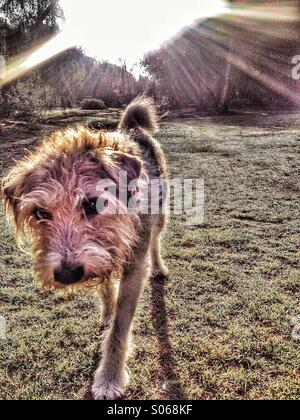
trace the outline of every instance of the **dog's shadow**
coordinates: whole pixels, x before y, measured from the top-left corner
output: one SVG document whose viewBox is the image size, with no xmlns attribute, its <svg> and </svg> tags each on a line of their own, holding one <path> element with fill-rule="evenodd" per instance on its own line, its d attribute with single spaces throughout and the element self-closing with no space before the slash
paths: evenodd
<svg viewBox="0 0 300 420">
<path fill-rule="evenodd" d="M 159 346 L 159 362 L 161 369 L 159 373 L 161 384 L 161 399 L 176 400 L 186 400 L 185 395 L 180 382 L 178 371 L 178 366 L 176 362 L 176 357 L 172 345 L 169 332 L 169 327 L 166 304 L 166 292 L 165 287 L 167 280 L 165 277 L 160 276 L 150 278 L 151 292 L 151 303 L 152 319 Z"/>
<path fill-rule="evenodd" d="M 160 370 L 158 374 L 160 382 L 160 399 L 173 400 L 186 400 L 185 395 L 181 385 L 178 373 L 178 368 L 174 351 L 172 345 L 169 332 L 169 327 L 166 304 L 166 296 L 165 285 L 168 280 L 162 276 L 158 276 L 150 278 L 151 296 L 151 310 L 152 320 L 158 343 L 159 349 L 159 358 Z M 94 357 L 92 375 L 99 365 L 100 356 L 98 352 Z M 84 397 L 84 400 L 94 400 L 91 391 L 89 390 Z"/>
</svg>

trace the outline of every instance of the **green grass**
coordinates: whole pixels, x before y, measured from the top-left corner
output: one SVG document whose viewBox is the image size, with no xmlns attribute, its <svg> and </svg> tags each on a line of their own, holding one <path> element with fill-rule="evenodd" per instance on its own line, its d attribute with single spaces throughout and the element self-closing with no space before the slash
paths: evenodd
<svg viewBox="0 0 300 420">
<path fill-rule="evenodd" d="M 206 197 L 205 220 L 203 226 L 187 227 L 184 217 L 172 217 L 164 241 L 164 255 L 172 274 L 165 284 L 148 282 L 134 326 L 134 351 L 130 359 L 131 383 L 126 399 L 186 398 L 196 399 L 300 399 L 299 343 L 292 339 L 292 318 L 300 313 L 300 271 L 299 267 L 300 231 L 299 215 L 300 203 L 300 139 L 299 116 L 273 115 L 261 118 L 251 117 L 211 118 L 193 122 L 164 124 L 158 136 L 166 152 L 172 177 L 205 178 Z M 7 319 L 8 339 L 0 342 L 0 399 L 89 399 L 92 376 L 100 356 L 99 303 L 97 296 L 87 293 L 66 296 L 45 291 L 35 284 L 32 278 L 30 257 L 19 253 L 1 212 L 0 225 L 0 314 Z M 26 146 L 30 147 L 38 141 L 40 133 L 20 127 L 19 135 L 7 126 L 4 130 L 0 158 L 3 171 L 12 163 L 12 158 L 21 156 Z M 45 126 L 40 128 L 47 132 L 50 128 Z"/>
</svg>

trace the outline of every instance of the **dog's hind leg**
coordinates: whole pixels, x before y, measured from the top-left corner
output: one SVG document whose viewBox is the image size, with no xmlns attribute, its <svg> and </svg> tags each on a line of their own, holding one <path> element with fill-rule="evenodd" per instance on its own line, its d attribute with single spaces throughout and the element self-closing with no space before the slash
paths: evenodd
<svg viewBox="0 0 300 420">
<path fill-rule="evenodd" d="M 166 223 L 166 216 L 162 214 L 157 216 L 157 220 L 154 224 L 152 229 L 151 244 L 150 253 L 151 251 L 151 277 L 168 277 L 169 271 L 164 262 L 161 255 L 161 241 L 160 237 Z"/>
<path fill-rule="evenodd" d="M 117 295 L 117 290 L 115 282 L 111 278 L 101 283 L 99 287 L 99 291 L 102 301 L 101 325 L 101 328 L 105 328 L 109 327 L 115 312 L 116 307 Z"/>
<path fill-rule="evenodd" d="M 96 400 L 112 400 L 120 398 L 124 393 L 129 381 L 129 377 L 126 368 L 126 362 L 128 357 L 129 349 L 130 331 L 140 295 L 143 289 L 143 285 L 147 270 L 147 259 L 148 247 L 135 261 L 135 262 L 127 272 L 121 281 L 119 295 L 116 308 L 116 312 L 110 329 L 107 333 L 103 348 L 103 358 L 97 371 L 96 372 L 93 387 L 93 395 Z"/>
</svg>

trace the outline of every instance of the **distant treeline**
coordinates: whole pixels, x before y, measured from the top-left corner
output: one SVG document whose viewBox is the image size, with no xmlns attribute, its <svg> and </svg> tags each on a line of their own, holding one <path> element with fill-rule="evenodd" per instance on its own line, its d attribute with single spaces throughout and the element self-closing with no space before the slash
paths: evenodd
<svg viewBox="0 0 300 420">
<path fill-rule="evenodd" d="M 142 61 L 147 77 L 135 78 L 123 62 L 118 66 L 103 62 L 99 62 L 85 55 L 84 51 L 78 48 L 72 48 L 51 59 L 41 67 L 0 88 L 0 115 L 29 114 L 46 109 L 78 107 L 84 99 L 100 100 L 110 107 L 122 107 L 138 95 L 145 94 L 153 97 L 160 106 L 167 109 L 179 109 L 191 107 L 195 109 L 226 113 L 232 108 L 251 107 L 287 109 L 299 107 L 300 82 L 292 78 L 292 58 L 300 53 L 299 35 L 300 25 L 300 1 L 296 0 L 239 0 L 228 1 L 233 6 L 232 13 L 198 22 L 158 50 L 148 54 Z M 8 64 L 21 54 L 36 48 L 58 33 L 64 17 L 58 0 L 0 0 L 0 52 L 7 60 Z"/>
<path fill-rule="evenodd" d="M 251 107 L 285 109 L 300 108 L 300 81 L 292 78 L 293 70 L 293 57 L 300 54 L 300 0 L 234 0 L 229 2 L 232 7 L 231 12 L 225 15 L 198 22 L 184 31 L 180 36 L 160 49 L 147 55 L 143 63 L 156 84 L 157 100 L 172 109 L 192 107 L 205 110 L 209 109 L 225 114 L 230 108 Z"/>
</svg>

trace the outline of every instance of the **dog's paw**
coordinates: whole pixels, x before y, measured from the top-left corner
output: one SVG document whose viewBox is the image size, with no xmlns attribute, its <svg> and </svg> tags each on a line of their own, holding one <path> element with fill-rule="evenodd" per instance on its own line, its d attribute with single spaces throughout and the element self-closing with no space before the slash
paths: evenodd
<svg viewBox="0 0 300 420">
<path fill-rule="evenodd" d="M 125 394 L 126 388 L 129 382 L 129 376 L 125 371 L 120 377 L 120 379 L 115 379 L 111 380 L 107 379 L 105 375 L 101 371 L 96 373 L 94 383 L 92 389 L 92 393 L 95 400 L 116 400 L 121 398 Z"/>
<path fill-rule="evenodd" d="M 100 384 L 94 384 L 92 390 L 94 400 L 115 400 L 119 399 L 123 396 L 125 392 L 125 388 L 121 386 L 117 383 L 104 382 Z"/>
</svg>

